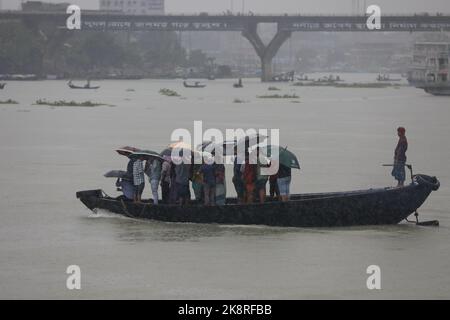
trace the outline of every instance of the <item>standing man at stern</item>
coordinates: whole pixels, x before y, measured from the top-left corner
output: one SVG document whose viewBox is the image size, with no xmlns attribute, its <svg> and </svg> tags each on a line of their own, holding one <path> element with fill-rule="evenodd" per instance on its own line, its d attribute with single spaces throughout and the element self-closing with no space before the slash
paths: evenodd
<svg viewBox="0 0 450 320">
<path fill-rule="evenodd" d="M 404 127 L 398 127 L 397 132 L 399 139 L 397 146 L 394 153 L 394 166 L 391 174 L 398 182 L 397 188 L 405 186 L 404 185 L 406 173 L 405 175 L 405 167 L 407 158 L 406 156 L 406 152 L 408 148 L 408 142 L 406 136 L 406 131 Z"/>
</svg>

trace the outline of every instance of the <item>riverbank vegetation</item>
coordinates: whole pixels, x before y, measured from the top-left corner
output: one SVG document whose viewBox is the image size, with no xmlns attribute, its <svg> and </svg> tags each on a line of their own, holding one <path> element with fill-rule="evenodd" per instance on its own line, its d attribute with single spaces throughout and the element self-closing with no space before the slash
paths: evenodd
<svg viewBox="0 0 450 320">
<path fill-rule="evenodd" d="M 327 82 L 307 82 L 309 83 L 297 82 L 299 83 L 294 83 L 293 86 L 306 87 L 323 87 L 346 88 L 380 88 L 397 87 L 401 86 L 399 84 L 385 83 L 349 83 Z"/>
<path fill-rule="evenodd" d="M 180 95 L 175 91 L 170 89 L 164 88 L 162 89 L 160 89 L 159 93 L 162 95 L 170 97 L 180 97 Z"/>
<path fill-rule="evenodd" d="M 298 95 L 294 94 L 286 94 L 282 95 L 278 94 L 273 94 L 275 95 L 268 95 L 258 96 L 258 98 L 263 99 L 298 99 L 299 97 Z"/>
<path fill-rule="evenodd" d="M 236 99 L 233 100 L 233 103 L 240 104 L 244 103 L 248 103 L 249 102 L 241 99 L 236 98 Z"/>
<path fill-rule="evenodd" d="M 0 100 L 0 105 L 7 105 L 20 104 L 16 101 L 11 99 L 6 99 L 8 100 Z"/>
<path fill-rule="evenodd" d="M 0 74 L 33 74 L 40 78 L 50 75 L 59 78 L 107 78 L 130 79 L 145 77 L 166 77 L 175 76 L 176 69 L 184 73 L 184 69 L 195 70 L 205 74 L 215 69 L 217 77 L 219 72 L 225 72 L 209 57 L 201 50 L 192 50 L 188 53 L 182 46 L 180 39 L 175 32 L 152 32 L 150 37 L 148 33 L 137 32 L 125 33 L 101 32 L 68 32 L 55 24 L 47 23 L 40 25 L 38 31 L 20 22 L 6 22 L 1 24 L 0 33 Z"/>
<path fill-rule="evenodd" d="M 83 102 L 67 101 L 63 100 L 53 101 L 49 101 L 45 99 L 40 99 L 35 102 L 35 105 L 40 105 L 56 107 L 88 107 L 109 106 L 113 106 L 103 103 L 99 103 L 88 101 Z"/>
</svg>

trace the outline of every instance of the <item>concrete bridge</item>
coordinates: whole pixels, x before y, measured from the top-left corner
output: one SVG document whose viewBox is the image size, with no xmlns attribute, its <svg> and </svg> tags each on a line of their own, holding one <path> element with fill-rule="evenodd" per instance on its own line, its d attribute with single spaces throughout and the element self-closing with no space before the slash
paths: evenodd
<svg viewBox="0 0 450 320">
<path fill-rule="evenodd" d="M 156 16 L 140 15 L 129 15 L 121 13 L 115 13 L 96 11 L 83 11 L 81 16 L 82 24 L 81 29 L 87 31 L 239 31 L 251 43 L 260 59 L 262 68 L 262 81 L 270 81 L 272 77 L 272 61 L 278 51 L 285 41 L 291 36 L 292 32 L 437 32 L 450 31 L 450 15 L 430 15 L 426 14 L 405 16 L 395 15 L 383 15 L 381 19 L 381 30 L 369 30 L 367 26 L 368 16 L 320 15 L 210 15 L 206 14 L 196 15 L 160 15 Z M 51 22 L 65 29 L 68 14 L 61 12 L 35 12 L 13 11 L 0 11 L 0 21 L 22 21 L 30 27 L 37 29 L 41 22 Z M 262 41 L 257 31 L 258 24 L 277 24 L 277 32 L 271 41 L 267 44 Z"/>
</svg>

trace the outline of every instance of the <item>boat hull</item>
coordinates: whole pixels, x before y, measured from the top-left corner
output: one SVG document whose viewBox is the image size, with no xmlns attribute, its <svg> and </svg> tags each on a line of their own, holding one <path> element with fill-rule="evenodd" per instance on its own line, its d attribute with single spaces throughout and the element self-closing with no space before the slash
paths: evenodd
<svg viewBox="0 0 450 320">
<path fill-rule="evenodd" d="M 72 89 L 88 90 L 96 90 L 100 88 L 100 86 L 90 87 L 83 87 L 73 86 L 69 85 L 69 88 Z"/>
<path fill-rule="evenodd" d="M 433 86 L 435 87 L 425 87 L 421 88 L 423 89 L 428 93 L 437 96 L 450 96 L 450 86 L 443 86 L 439 87 Z"/>
<path fill-rule="evenodd" d="M 91 210 L 101 209 L 134 218 L 173 222 L 206 223 L 250 225 L 261 225 L 285 227 L 328 227 L 397 224 L 415 212 L 422 205 L 433 190 L 432 186 L 425 184 L 414 183 L 408 186 L 401 188 L 374 189 L 349 192 L 314 194 L 293 195 L 291 201 L 287 202 L 274 201 L 263 204 L 242 205 L 236 203 L 236 199 L 228 199 L 226 206 L 205 206 L 194 203 L 186 206 L 166 205 L 154 205 L 150 203 L 138 204 L 104 196 L 101 190 L 84 191 L 77 193 L 77 197 Z"/>
<path fill-rule="evenodd" d="M 190 85 L 184 84 L 184 87 L 187 88 L 204 88 L 207 86 L 205 85 Z"/>
</svg>

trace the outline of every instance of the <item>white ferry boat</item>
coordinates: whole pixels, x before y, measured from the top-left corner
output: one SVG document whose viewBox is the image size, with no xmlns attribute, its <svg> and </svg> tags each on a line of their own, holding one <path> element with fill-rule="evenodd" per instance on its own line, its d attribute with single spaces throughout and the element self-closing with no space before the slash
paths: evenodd
<svg viewBox="0 0 450 320">
<path fill-rule="evenodd" d="M 449 66 L 450 44 L 449 42 L 417 42 L 414 47 L 413 66 L 409 73 L 408 80 L 410 84 L 418 88 L 424 89 L 428 93 L 435 95 L 439 95 L 450 96 Z"/>
</svg>

